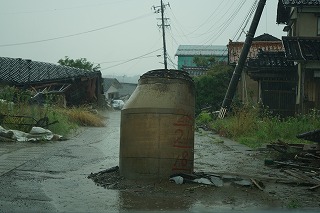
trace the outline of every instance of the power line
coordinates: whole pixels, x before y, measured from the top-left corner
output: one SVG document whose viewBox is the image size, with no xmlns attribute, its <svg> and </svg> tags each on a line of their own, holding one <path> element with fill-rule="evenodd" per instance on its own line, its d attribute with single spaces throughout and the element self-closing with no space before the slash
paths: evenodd
<svg viewBox="0 0 320 213">
<path fill-rule="evenodd" d="M 204 43 L 209 43 L 211 40 L 211 44 L 212 43 L 226 30 L 237 15 L 240 11 L 244 4 L 244 1 L 246 0 L 241 0 L 243 1 L 239 2 L 232 14 L 230 15 L 228 19 L 227 19 L 219 26 L 219 30 L 218 31 L 214 36 L 210 36 L 210 38 Z"/>
<path fill-rule="evenodd" d="M 255 0 L 255 1 L 251 7 L 247 15 L 240 26 L 237 32 L 233 38 L 233 40 L 234 40 L 236 36 L 240 31 L 240 33 L 237 38 L 236 41 L 238 41 L 244 31 L 245 27 L 246 28 L 248 23 L 257 7 L 258 4 L 258 0 Z"/>
<path fill-rule="evenodd" d="M 233 41 L 239 32 L 239 34 L 237 38 L 236 41 L 238 41 L 244 31 L 244 30 L 247 26 L 247 25 L 256 9 L 258 4 L 258 0 L 255 0 L 255 1 L 252 5 L 246 16 L 239 27 L 239 28 L 232 39 Z M 226 55 L 226 56 L 221 58 L 219 61 L 223 61 L 226 57 L 228 57 L 228 55 Z M 224 54 L 227 50 L 226 50 L 222 53 Z"/>
<path fill-rule="evenodd" d="M 222 3 L 226 3 L 224 2 L 226 1 L 222 0 L 218 6 L 217 8 L 216 6 L 216 8 L 210 16 L 200 25 L 194 30 L 187 35 L 190 35 L 197 31 L 209 21 L 212 16 L 216 13 L 222 4 Z"/>
<path fill-rule="evenodd" d="M 114 65 L 104 68 L 103 68 L 99 70 L 104 70 L 118 66 L 119 66 L 121 65 L 129 62 L 132 61 L 143 58 L 145 56 L 149 55 L 162 49 L 163 48 L 159 48 L 159 49 L 153 51 L 139 56 L 128 60 L 118 64 Z"/>
<path fill-rule="evenodd" d="M 117 26 L 120 25 L 135 21 L 136 20 L 144 18 L 148 16 L 152 15 L 152 13 L 148 13 L 148 14 L 143 15 L 135 18 L 124 21 L 118 23 L 103 27 L 91 30 L 78 33 L 62 36 L 46 39 L 39 40 L 35 41 L 24 42 L 8 44 L 4 44 L 0 45 L 0 47 L 16 46 L 23 45 L 38 43 L 50 41 L 62 39 L 66 38 L 71 37 L 77 36 L 94 32 Z"/>
<path fill-rule="evenodd" d="M 173 11 L 170 6 L 170 11 L 174 19 L 173 19 L 178 27 L 179 27 L 179 29 L 175 27 L 174 23 L 173 26 L 172 24 L 173 28 L 178 32 L 179 35 L 179 32 L 177 31 L 181 30 L 179 31 L 183 34 L 178 36 L 181 37 L 182 37 L 187 40 L 184 41 L 188 41 L 186 42 L 191 43 L 187 36 L 186 35 L 186 34 L 183 30 L 183 28 L 179 21 L 178 20 L 173 12 Z"/>
<path fill-rule="evenodd" d="M 225 16 L 230 13 L 228 12 L 231 10 L 231 6 L 230 9 L 228 4 L 228 6 L 226 5 L 227 8 L 229 8 L 229 10 L 227 10 L 223 13 L 224 14 L 220 16 L 219 19 L 214 21 L 212 26 L 205 32 L 200 34 L 197 34 L 196 37 L 198 37 L 206 35 L 212 32 L 214 30 L 212 30 L 216 25 L 217 24 L 224 20 L 226 20 Z"/>
<path fill-rule="evenodd" d="M 0 15 L 8 15 L 25 14 L 41 13 L 52 12 L 56 12 L 68 10 L 80 9 L 84 8 L 93 7 L 99 7 L 105 5 L 115 4 L 123 2 L 129 1 L 131 0 L 123 0 L 121 1 L 117 0 L 116 2 L 116 0 L 112 2 L 106 2 L 98 4 L 82 5 L 71 7 L 62 8 L 42 10 L 25 11 L 17 12 L 6 12 L 4 13 L 0 12 Z"/>
<path fill-rule="evenodd" d="M 96 64 L 101 64 L 99 65 L 104 64 L 110 64 L 120 62 L 125 62 L 129 60 L 132 60 L 130 59 L 124 59 L 122 60 L 108 61 L 97 63 L 93 63 Z M 138 59 L 140 59 L 147 58 L 151 58 L 156 56 L 145 56 Z"/>
</svg>

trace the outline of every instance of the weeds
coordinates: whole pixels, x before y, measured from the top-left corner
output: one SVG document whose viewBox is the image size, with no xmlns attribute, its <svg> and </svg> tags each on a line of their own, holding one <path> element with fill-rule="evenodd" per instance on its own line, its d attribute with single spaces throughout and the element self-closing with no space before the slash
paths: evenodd
<svg viewBox="0 0 320 213">
<path fill-rule="evenodd" d="M 89 107 L 84 106 L 77 108 L 63 108 L 56 106 L 50 102 L 50 97 L 45 101 L 45 105 L 30 104 L 31 96 L 31 92 L 27 91 L 19 91 L 18 89 L 11 87 L 3 87 L 0 92 L 0 125 L 8 129 L 14 129 L 29 132 L 32 126 L 34 126 L 40 119 L 47 118 L 49 124 L 48 129 L 55 133 L 55 134 L 66 135 L 77 128 L 79 126 L 89 126 L 100 127 L 105 125 L 102 117 L 90 111 Z"/>
<path fill-rule="evenodd" d="M 224 119 L 212 119 L 209 121 L 206 119 L 198 119 L 198 122 L 203 120 L 211 126 L 211 128 L 221 135 L 230 138 L 248 146 L 254 148 L 260 147 L 264 144 L 279 140 L 278 139 L 292 143 L 306 143 L 306 141 L 296 138 L 296 135 L 320 128 L 320 112 L 316 110 L 311 111 L 309 114 L 303 115 L 298 115 L 294 117 L 289 117 L 284 119 L 279 117 L 270 115 L 267 111 L 262 112 L 257 108 L 245 106 L 234 110 L 232 115 L 227 117 Z"/>
<path fill-rule="evenodd" d="M 287 205 L 287 208 L 290 209 L 296 209 L 301 207 L 301 204 L 298 200 L 294 199 L 292 200 L 290 200 Z"/>
</svg>

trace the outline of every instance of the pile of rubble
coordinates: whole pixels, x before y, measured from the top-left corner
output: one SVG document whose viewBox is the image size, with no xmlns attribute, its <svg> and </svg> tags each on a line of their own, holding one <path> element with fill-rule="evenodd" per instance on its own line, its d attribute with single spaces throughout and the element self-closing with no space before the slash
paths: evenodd
<svg viewBox="0 0 320 213">
<path fill-rule="evenodd" d="M 304 133 L 297 136 L 298 138 L 307 140 L 312 142 L 309 144 L 290 144 L 279 140 L 276 142 L 267 145 L 267 149 L 275 152 L 273 159 L 265 159 L 265 165 L 270 166 L 281 169 L 281 171 L 290 176 L 291 176 L 290 181 L 284 183 L 288 183 L 300 185 L 309 186 L 308 189 L 313 190 L 320 188 L 320 130 L 317 130 L 305 133 Z"/>
</svg>

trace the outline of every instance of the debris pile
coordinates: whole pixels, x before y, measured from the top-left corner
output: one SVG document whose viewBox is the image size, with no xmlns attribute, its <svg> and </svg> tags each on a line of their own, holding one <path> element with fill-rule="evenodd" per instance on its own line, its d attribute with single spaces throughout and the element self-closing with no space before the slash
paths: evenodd
<svg viewBox="0 0 320 213">
<path fill-rule="evenodd" d="M 232 186 L 251 187 L 255 187 L 263 191 L 265 187 L 262 182 L 252 178 L 242 177 L 238 175 L 230 174 L 220 174 L 212 173 L 196 172 L 192 174 L 180 173 L 174 174 L 169 177 L 169 181 L 176 184 L 184 184 L 188 185 L 192 184 L 196 184 L 200 186 L 211 186 L 220 187 L 232 185 Z M 91 173 L 87 178 L 92 180 L 99 186 L 110 189 L 127 189 L 141 185 L 140 187 L 147 187 L 152 181 L 137 180 L 131 181 L 124 178 L 120 176 L 119 171 L 119 167 L 115 166 L 108 169 L 103 170 L 96 173 Z"/>
<path fill-rule="evenodd" d="M 271 144 L 267 145 L 267 149 L 271 150 L 276 152 L 274 159 L 265 159 L 265 165 L 270 166 L 281 169 L 281 171 L 293 178 L 293 181 L 284 182 L 298 185 L 309 186 L 309 188 L 307 189 L 314 190 L 320 187 L 320 130 L 316 130 L 310 132 L 304 133 L 297 136 L 299 138 L 315 142 L 310 144 L 290 144 L 280 140 Z"/>
<path fill-rule="evenodd" d="M 226 185 L 232 185 L 248 187 L 254 186 L 263 191 L 264 187 L 263 183 L 252 178 L 245 178 L 237 175 L 219 174 L 205 173 L 201 172 L 199 173 L 195 173 L 191 175 L 182 173 L 178 174 L 171 175 L 169 180 L 176 183 L 177 184 L 190 183 L 194 183 L 206 185 L 210 185 L 218 187 L 222 187 Z"/>
<path fill-rule="evenodd" d="M 63 139 L 61 135 L 53 134 L 50 130 L 42 128 L 43 127 L 32 127 L 29 133 L 17 130 L 8 130 L 0 126 L 0 142 L 16 142 L 14 141 L 21 142 L 25 142 L 32 141 L 30 142 L 43 141 L 61 140 Z"/>
<path fill-rule="evenodd" d="M 101 186 L 105 188 L 111 189 L 116 188 L 116 187 L 121 179 L 123 179 L 124 178 L 120 177 L 119 171 L 119 167 L 118 166 L 114 166 L 114 167 L 109 168 L 96 173 L 92 173 L 86 178 L 91 179 L 99 186 Z"/>
</svg>

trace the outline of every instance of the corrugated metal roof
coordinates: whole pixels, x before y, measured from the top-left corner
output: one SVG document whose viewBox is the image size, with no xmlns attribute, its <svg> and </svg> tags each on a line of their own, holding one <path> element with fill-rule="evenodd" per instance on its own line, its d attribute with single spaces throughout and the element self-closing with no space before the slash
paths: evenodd
<svg viewBox="0 0 320 213">
<path fill-rule="evenodd" d="M 208 56 L 227 56 L 228 52 L 227 50 L 227 46 L 223 45 L 179 45 L 178 49 L 176 53 L 176 56 L 193 56 L 197 55 Z"/>
<path fill-rule="evenodd" d="M 71 79 L 75 77 L 87 77 L 97 75 L 101 71 L 92 72 L 81 69 L 71 67 L 52 64 L 50 63 L 40 62 L 18 58 L 14 58 L 0 57 L 0 81 L 9 83 L 14 84 L 29 84 L 43 82 L 50 82 L 60 80 L 66 80 Z"/>
</svg>

